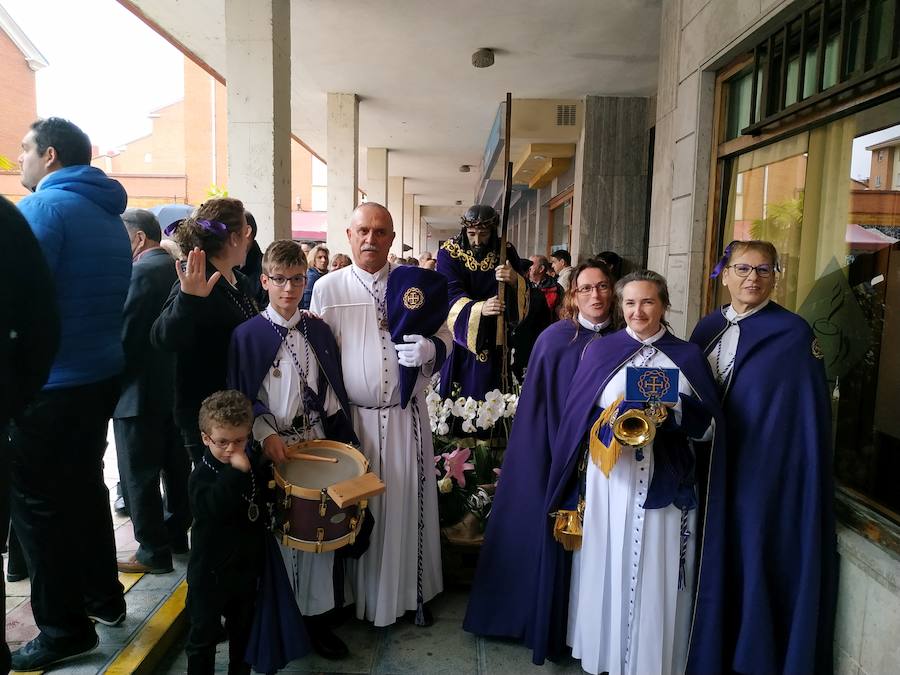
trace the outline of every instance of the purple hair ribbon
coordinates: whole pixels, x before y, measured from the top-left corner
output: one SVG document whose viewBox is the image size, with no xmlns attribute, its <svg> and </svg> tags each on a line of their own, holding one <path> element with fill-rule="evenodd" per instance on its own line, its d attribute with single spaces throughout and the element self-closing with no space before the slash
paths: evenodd
<svg viewBox="0 0 900 675">
<path fill-rule="evenodd" d="M 184 221 L 184 219 L 179 219 L 171 223 L 164 229 L 164 233 L 166 237 L 171 237 L 172 235 Z"/>
<path fill-rule="evenodd" d="M 223 237 L 227 235 L 228 229 L 226 225 L 220 221 L 210 220 L 196 220 L 197 224 L 204 230 L 218 237 Z"/>
<path fill-rule="evenodd" d="M 711 273 L 710 278 L 717 278 L 723 271 L 730 259 L 732 247 L 737 241 L 731 241 L 725 249 L 723 254 Z"/>
</svg>

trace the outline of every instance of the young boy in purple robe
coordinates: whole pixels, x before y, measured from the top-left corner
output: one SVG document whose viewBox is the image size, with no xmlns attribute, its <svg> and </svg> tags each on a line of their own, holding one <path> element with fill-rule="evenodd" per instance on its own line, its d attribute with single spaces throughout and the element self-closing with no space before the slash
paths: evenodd
<svg viewBox="0 0 900 675">
<path fill-rule="evenodd" d="M 270 245 L 263 256 L 261 282 L 270 302 L 264 311 L 234 330 L 229 358 L 229 384 L 253 400 L 254 413 L 253 436 L 262 451 L 262 463 L 287 461 L 287 447 L 301 441 L 325 438 L 353 443 L 357 442 L 350 420 L 349 405 L 343 382 L 337 343 L 324 321 L 298 309 L 307 281 L 307 259 L 298 243 L 281 239 Z M 329 613 L 343 604 L 343 561 L 347 551 L 308 553 L 278 544 L 293 594 L 302 616 L 313 648 L 325 658 L 342 658 L 348 654 L 347 646 L 331 631 Z"/>
</svg>

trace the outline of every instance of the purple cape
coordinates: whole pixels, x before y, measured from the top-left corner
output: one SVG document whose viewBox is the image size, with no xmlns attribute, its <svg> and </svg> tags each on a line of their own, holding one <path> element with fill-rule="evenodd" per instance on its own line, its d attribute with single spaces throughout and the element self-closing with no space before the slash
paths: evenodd
<svg viewBox="0 0 900 675">
<path fill-rule="evenodd" d="M 448 282 L 448 307 L 451 311 L 448 323 L 454 337 L 453 348 L 441 371 L 440 393 L 443 399 L 450 395 L 453 383 L 459 383 L 461 396 L 483 400 L 485 393 L 500 386 L 500 355 L 495 344 L 497 317 L 480 316 L 480 307 L 473 317 L 475 305 L 498 294 L 498 285 L 493 266 L 499 263 L 496 252 L 488 253 L 484 270 L 460 244 L 465 233 L 446 241 L 437 254 L 436 270 L 445 276 Z M 506 287 L 506 319 L 511 327 L 523 318 L 518 315 L 521 304 L 517 291 Z M 507 259 L 514 270 L 520 270 L 521 261 L 514 247 L 507 243 Z M 480 361 L 471 347 L 488 355 Z M 518 283 L 525 284 L 524 277 Z"/>
<path fill-rule="evenodd" d="M 724 617 L 722 661 L 716 661 L 703 654 L 692 653 L 690 665 L 697 671 L 736 671 L 744 673 L 796 673 L 831 672 L 837 562 L 833 499 L 831 411 L 823 364 L 814 354 L 812 330 L 801 317 L 772 302 L 740 323 L 740 338 L 731 378 L 722 403 L 727 425 L 728 468 L 727 473 L 727 561 L 720 573 L 729 592 Z M 708 353 L 714 349 L 728 323 L 719 309 L 701 320 L 690 339 Z"/>
<path fill-rule="evenodd" d="M 492 508 L 464 623 L 465 629 L 476 634 L 520 638 L 524 637 L 531 612 L 539 558 L 533 535 L 546 525 L 547 517 L 541 496 L 545 493 L 550 466 L 551 451 L 564 411 L 564 404 L 571 380 L 587 345 L 612 331 L 595 333 L 570 321 L 559 321 L 545 330 L 535 343 L 502 466 L 502 471 Z"/>
<path fill-rule="evenodd" d="M 228 386 L 245 394 L 253 402 L 255 418 L 270 411 L 257 399 L 263 381 L 273 363 L 286 331 L 283 327 L 271 324 L 261 313 L 239 326 L 233 331 L 229 353 L 227 380 Z M 325 384 L 330 385 L 339 400 L 343 412 L 322 420 L 328 439 L 357 444 L 358 440 L 353 432 L 348 398 L 344 387 L 338 347 L 329 327 L 320 318 L 304 317 L 298 325 L 306 324 L 306 336 L 319 367 L 320 376 L 318 389 L 320 398 L 324 400 Z"/>
<path fill-rule="evenodd" d="M 577 466 L 584 437 L 598 411 L 596 403 L 602 390 L 614 374 L 642 347 L 623 330 L 588 345 L 568 389 L 569 393 L 564 409 L 565 423 L 560 425 L 552 450 L 546 489 L 520 497 L 527 505 L 520 508 L 545 514 L 541 527 L 533 526 L 520 534 L 526 546 L 536 549 L 538 559 L 536 575 L 526 592 L 531 601 L 525 603 L 524 635 L 520 635 L 533 650 L 533 661 L 537 664 L 562 655 L 565 649 L 571 557 L 552 537 L 552 521 L 547 515 L 569 500 L 576 488 Z M 705 584 L 705 570 L 721 565 L 722 537 L 720 516 L 723 503 L 720 487 L 724 480 L 724 459 L 721 452 L 721 419 L 714 382 L 701 352 L 698 348 L 667 333 L 653 344 L 677 365 L 696 391 L 703 408 L 716 422 L 716 439 L 707 450 L 699 450 L 697 458 L 698 472 L 702 478 L 700 520 L 704 521 L 701 553 L 698 557 L 699 563 L 697 605 L 709 603 L 722 594 L 720 588 Z M 694 631 L 714 641 L 717 635 L 715 622 L 700 626 L 695 622 Z M 711 618 L 711 611 L 703 615 Z"/>
</svg>

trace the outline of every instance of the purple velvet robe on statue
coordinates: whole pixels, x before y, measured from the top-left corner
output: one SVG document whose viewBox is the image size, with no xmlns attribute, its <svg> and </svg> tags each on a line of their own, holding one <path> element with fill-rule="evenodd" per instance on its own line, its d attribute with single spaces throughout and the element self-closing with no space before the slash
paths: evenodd
<svg viewBox="0 0 900 675">
<path fill-rule="evenodd" d="M 449 310 L 448 323 L 454 337 L 453 349 L 441 371 L 440 395 L 445 398 L 450 395 L 453 382 L 461 386 L 461 396 L 483 400 L 485 393 L 500 386 L 501 355 L 496 344 L 497 317 L 481 315 L 484 301 L 498 294 L 498 283 L 495 276 L 495 268 L 499 263 L 497 253 L 492 251 L 480 262 L 463 243 L 464 233 L 446 241 L 438 251 L 436 269 L 447 278 Z M 524 317 L 527 309 L 528 288 L 525 278 L 519 275 L 517 288 L 506 287 L 506 320 L 512 327 Z M 507 243 L 507 259 L 513 270 L 520 270 L 521 263 L 515 248 Z"/>
<path fill-rule="evenodd" d="M 694 672 L 793 673 L 832 672 L 833 629 L 837 579 L 837 560 L 833 500 L 831 410 L 824 368 L 809 325 L 799 316 L 772 302 L 739 323 L 740 335 L 731 377 L 722 401 L 727 427 L 727 560 L 722 572 L 728 592 L 724 622 L 724 646 L 721 663 L 693 653 L 688 668 Z M 701 320 L 690 339 L 710 354 L 728 324 L 719 309 Z"/>
<path fill-rule="evenodd" d="M 533 662 L 539 664 L 562 655 L 565 649 L 572 556 L 553 539 L 551 512 L 571 504 L 577 496 L 577 467 L 586 433 L 600 412 L 596 401 L 611 377 L 639 351 L 642 345 L 623 330 L 588 345 L 568 388 L 568 394 L 549 461 L 534 469 L 547 477 L 517 492 L 516 510 L 530 518 L 507 517 L 501 536 L 513 549 L 480 566 L 464 625 L 472 633 L 520 639 L 533 649 Z M 700 516 L 704 528 L 691 539 L 698 549 L 698 581 L 691 644 L 703 642 L 703 649 L 713 649 L 720 642 L 717 617 L 723 593 L 721 579 L 724 503 L 724 468 L 722 423 L 716 388 L 700 349 L 667 333 L 653 344 L 680 368 L 698 395 L 700 406 L 715 423 L 716 435 L 711 444 L 695 444 Z M 645 507 L 661 507 L 671 503 L 679 485 L 692 476 L 677 475 L 677 465 L 660 466 L 664 458 L 659 456 Z M 528 425 L 520 430 L 526 439 L 529 435 Z"/>
<path fill-rule="evenodd" d="M 503 464 L 471 593 L 464 628 L 478 634 L 517 637 L 524 636 L 533 598 L 531 590 L 536 583 L 538 557 L 533 538 L 522 536 L 523 532 L 536 532 L 545 527 L 548 517 L 543 508 L 543 495 L 546 491 L 553 445 L 562 419 L 568 390 L 583 353 L 588 345 L 613 331 L 609 329 L 596 333 L 565 319 L 552 325 L 538 337 L 532 352 Z"/>
</svg>

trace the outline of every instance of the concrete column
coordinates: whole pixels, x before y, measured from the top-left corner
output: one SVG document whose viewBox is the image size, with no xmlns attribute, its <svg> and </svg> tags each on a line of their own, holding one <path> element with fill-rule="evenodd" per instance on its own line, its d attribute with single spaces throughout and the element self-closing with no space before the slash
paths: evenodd
<svg viewBox="0 0 900 675">
<path fill-rule="evenodd" d="M 404 194 L 403 205 L 404 235 L 404 243 L 410 245 L 413 249 L 406 255 L 418 255 L 419 251 L 416 240 L 416 229 L 414 219 L 414 208 L 415 196 L 412 194 Z"/>
<path fill-rule="evenodd" d="M 576 154 L 572 248 L 573 261 L 604 250 L 612 250 L 624 258 L 631 269 L 643 267 L 647 249 L 647 187 L 649 136 L 647 121 L 649 99 L 587 96 L 585 102 L 585 118 L 583 134 Z"/>
<path fill-rule="evenodd" d="M 385 205 L 387 201 L 388 185 L 388 152 L 387 148 L 381 148 L 369 147 L 367 151 L 367 200 L 373 202 Z"/>
<path fill-rule="evenodd" d="M 392 248 L 392 252 L 399 256 L 403 256 L 402 247 L 404 235 L 403 206 L 405 190 L 405 178 L 401 176 L 390 176 L 388 179 L 387 207 L 391 214 L 396 235 Z"/>
<path fill-rule="evenodd" d="M 328 199 L 327 244 L 332 254 L 339 252 L 350 254 L 350 249 L 346 234 L 352 214 L 358 203 L 358 168 L 359 100 L 356 94 L 336 93 L 327 93 L 327 139 Z"/>
<path fill-rule="evenodd" d="M 263 249 L 275 239 L 291 238 L 291 178 L 290 93 L 291 89 L 290 46 L 290 3 L 274 0 L 225 0 L 227 73 L 228 163 L 228 193 L 243 201 L 247 209 L 252 212 L 258 225 L 258 242 Z"/>
<path fill-rule="evenodd" d="M 421 212 L 421 205 L 414 202 L 412 224 L 413 222 L 413 235 L 414 241 L 413 245 L 415 249 L 415 254 L 418 255 L 427 250 L 425 246 L 425 228 L 422 223 Z"/>
</svg>

